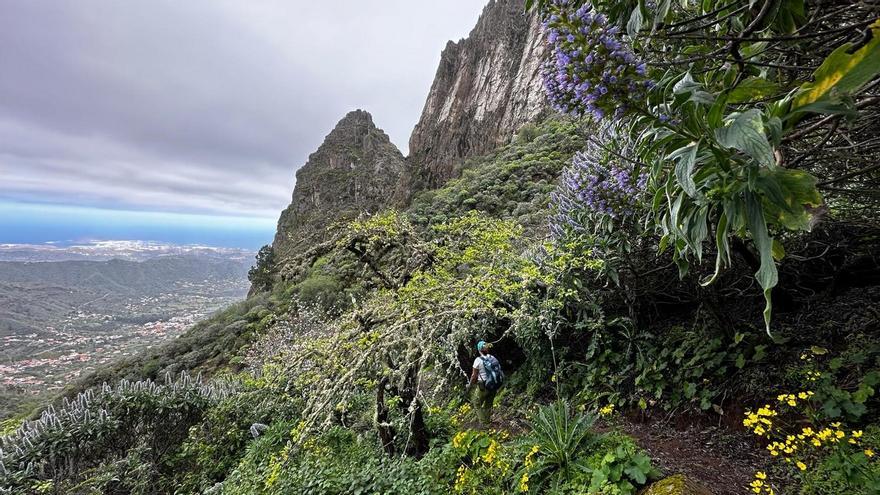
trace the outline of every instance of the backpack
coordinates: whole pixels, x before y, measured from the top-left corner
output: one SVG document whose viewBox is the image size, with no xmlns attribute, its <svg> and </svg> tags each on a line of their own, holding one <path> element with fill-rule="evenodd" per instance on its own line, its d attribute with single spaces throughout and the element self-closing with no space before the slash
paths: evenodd
<svg viewBox="0 0 880 495">
<path fill-rule="evenodd" d="M 493 356 L 490 355 L 485 357 L 480 356 L 486 373 L 486 379 L 484 382 L 484 386 L 487 390 L 494 391 L 499 389 L 503 383 L 505 378 L 504 374 L 501 368 L 500 362 Z"/>
</svg>

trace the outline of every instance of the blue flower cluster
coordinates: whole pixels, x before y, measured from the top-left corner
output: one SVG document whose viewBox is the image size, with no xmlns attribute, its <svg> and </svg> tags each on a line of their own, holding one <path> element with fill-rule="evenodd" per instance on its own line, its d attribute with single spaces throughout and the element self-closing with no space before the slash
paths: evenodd
<svg viewBox="0 0 880 495">
<path fill-rule="evenodd" d="M 626 114 L 630 102 L 643 99 L 647 90 L 653 87 L 653 82 L 646 78 L 646 65 L 636 57 L 630 49 L 619 40 L 620 36 L 618 27 L 609 25 L 606 17 L 599 13 L 594 13 L 589 2 L 575 10 L 570 0 L 550 0 L 548 15 L 543 24 L 545 36 L 552 48 L 548 60 L 542 67 L 542 76 L 546 92 L 551 103 L 560 112 L 577 116 L 590 115 L 599 120 L 610 114 L 617 118 Z"/>
<path fill-rule="evenodd" d="M 633 214 L 633 199 L 645 188 L 648 178 L 647 174 L 635 175 L 631 167 L 619 162 L 603 162 L 586 152 L 579 152 L 574 156 L 571 167 L 567 168 L 563 173 L 562 181 L 564 186 L 574 193 L 577 200 L 589 209 L 616 218 Z"/>
<path fill-rule="evenodd" d="M 637 212 L 640 201 L 644 198 L 649 174 L 639 172 L 634 164 L 611 155 L 592 141 L 586 149 L 573 157 L 571 165 L 563 171 L 560 185 L 552 197 L 555 213 L 551 222 L 551 231 L 558 236 L 568 229 L 591 231 L 601 216 L 617 220 L 633 215 Z"/>
</svg>

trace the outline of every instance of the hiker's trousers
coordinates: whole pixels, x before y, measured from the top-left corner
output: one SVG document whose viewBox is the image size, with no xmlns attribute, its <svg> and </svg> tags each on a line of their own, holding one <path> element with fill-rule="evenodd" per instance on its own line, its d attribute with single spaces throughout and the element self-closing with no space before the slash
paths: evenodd
<svg viewBox="0 0 880 495">
<path fill-rule="evenodd" d="M 472 405 L 476 412 L 480 422 L 484 425 L 488 425 L 491 419 L 492 409 L 497 390 L 490 390 L 486 389 L 482 382 L 479 382 L 471 398 Z"/>
</svg>

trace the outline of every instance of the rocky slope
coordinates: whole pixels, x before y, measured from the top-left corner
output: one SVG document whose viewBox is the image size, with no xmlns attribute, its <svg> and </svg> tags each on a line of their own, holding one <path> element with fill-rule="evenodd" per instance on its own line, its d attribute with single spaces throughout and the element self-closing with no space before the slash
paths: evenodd
<svg viewBox="0 0 880 495">
<path fill-rule="evenodd" d="M 525 123 L 534 121 L 548 109 L 543 90 L 539 70 L 544 48 L 541 38 L 539 18 L 534 14 L 528 16 L 523 13 L 522 0 L 493 0 L 488 3 L 468 38 L 447 44 L 419 121 L 410 137 L 408 169 L 398 189 L 398 198 L 403 201 L 419 190 L 436 188 L 457 175 L 457 166 L 466 158 L 484 154 L 508 142 L 517 129 Z"/>
<path fill-rule="evenodd" d="M 279 273 L 308 248 L 323 240 L 326 229 L 333 222 L 376 211 L 391 205 L 407 206 L 416 192 L 439 187 L 459 174 L 459 166 L 464 159 L 485 154 L 505 144 L 523 124 L 537 120 L 548 109 L 538 73 L 543 48 L 538 17 L 523 14 L 522 0 L 491 0 L 484 9 L 475 27 L 466 39 L 447 44 L 420 119 L 410 138 L 411 156 L 405 159 L 384 133 L 374 125 L 369 113 L 359 110 L 350 113 L 341 120 L 303 167 L 299 170 L 291 204 L 281 215 L 273 244 Z"/>
<path fill-rule="evenodd" d="M 346 115 L 326 137 L 323 143 L 309 158 L 306 164 L 298 170 L 291 204 L 281 213 L 273 246 L 277 259 L 282 262 L 307 246 L 322 240 L 326 227 L 336 221 L 353 218 L 362 213 L 374 212 L 386 205 L 390 191 L 393 191 L 404 169 L 404 157 L 382 130 L 376 127 L 369 112 L 357 110 Z"/>
</svg>

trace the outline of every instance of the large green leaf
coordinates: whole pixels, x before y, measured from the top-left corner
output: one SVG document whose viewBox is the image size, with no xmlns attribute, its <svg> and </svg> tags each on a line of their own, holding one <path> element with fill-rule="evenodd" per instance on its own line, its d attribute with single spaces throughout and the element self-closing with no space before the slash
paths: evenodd
<svg viewBox="0 0 880 495">
<path fill-rule="evenodd" d="M 775 161 L 772 147 L 766 136 L 760 110 L 754 108 L 736 115 L 725 127 L 716 130 L 716 139 L 724 147 L 736 149 L 755 159 L 761 165 L 770 168 L 775 168 Z"/>
<path fill-rule="evenodd" d="M 627 23 L 627 34 L 631 37 L 635 37 L 639 32 L 643 23 L 642 6 L 640 1 L 633 10 Z"/>
<path fill-rule="evenodd" d="M 778 282 L 778 274 L 773 255 L 773 239 L 770 237 L 764 217 L 763 209 L 760 200 L 752 193 L 747 191 L 745 195 L 746 217 L 748 228 L 760 258 L 760 268 L 755 274 L 756 279 L 763 290 L 766 303 L 763 314 L 767 333 L 770 334 L 770 324 L 772 308 L 771 292 Z"/>
<path fill-rule="evenodd" d="M 832 52 L 815 72 L 813 82 L 804 84 L 792 104 L 792 112 L 810 104 L 839 95 L 852 94 L 880 73 L 880 18 L 870 26 L 872 36 L 868 43 L 856 51 L 850 53 L 853 47 L 851 43 L 844 44 Z"/>
<path fill-rule="evenodd" d="M 729 92 L 728 99 L 728 103 L 741 103 L 764 99 L 781 91 L 779 85 L 762 77 L 755 77 L 753 76 L 746 79 Z"/>
<path fill-rule="evenodd" d="M 710 105 L 715 102 L 715 97 L 704 90 L 702 84 L 694 80 L 690 72 L 686 72 L 682 78 L 673 85 L 673 93 L 676 95 L 687 95 L 689 100 L 702 104 Z"/>
<path fill-rule="evenodd" d="M 805 20 L 805 11 L 804 0 L 782 0 L 775 18 L 773 24 L 778 32 L 792 34 L 797 31 L 798 26 L 802 25 Z"/>
<path fill-rule="evenodd" d="M 671 153 L 668 158 L 676 161 L 675 172 L 676 179 L 684 191 L 691 197 L 697 197 L 697 192 L 696 185 L 693 179 L 693 171 L 696 161 L 697 152 L 699 148 L 699 143 L 692 143 Z"/>
<path fill-rule="evenodd" d="M 763 198 L 762 204 L 766 220 L 790 230 L 800 230 L 809 231 L 811 224 L 811 215 L 807 210 L 806 206 L 818 206 L 822 204 L 822 198 L 816 186 L 817 179 L 805 171 L 778 168 L 772 171 L 768 170 L 762 170 L 755 182 L 756 190 L 762 194 Z"/>
<path fill-rule="evenodd" d="M 728 220 L 726 214 L 722 212 L 718 221 L 716 229 L 716 249 L 717 249 L 715 270 L 713 274 L 700 282 L 702 286 L 711 285 L 718 276 L 724 267 L 729 265 L 730 261 L 728 235 Z"/>
</svg>

